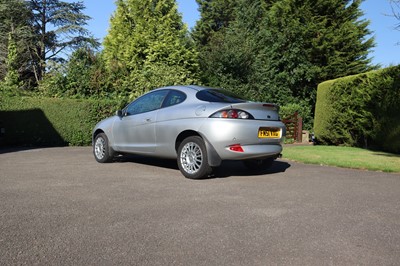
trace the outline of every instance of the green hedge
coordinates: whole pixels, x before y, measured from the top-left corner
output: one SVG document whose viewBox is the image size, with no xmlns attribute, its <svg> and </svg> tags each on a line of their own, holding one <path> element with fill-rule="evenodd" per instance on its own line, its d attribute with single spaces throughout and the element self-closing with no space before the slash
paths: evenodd
<svg viewBox="0 0 400 266">
<path fill-rule="evenodd" d="M 400 66 L 396 66 L 380 70 L 333 80 L 322 83 L 318 86 L 317 101 L 315 115 L 314 131 L 317 141 L 326 144 L 342 145 L 375 148 L 391 152 L 400 153 Z"/>
<path fill-rule="evenodd" d="M 66 99 L 23 97 L 13 96 L 15 97 L 2 97 L 0 100 L 0 128 L 4 128 L 3 133 L 0 137 L 0 145 L 39 145 L 43 146 L 86 145 L 91 145 L 91 132 L 96 123 L 102 119 L 113 114 L 117 109 L 121 108 L 122 103 L 114 100 L 84 100 Z"/>
</svg>

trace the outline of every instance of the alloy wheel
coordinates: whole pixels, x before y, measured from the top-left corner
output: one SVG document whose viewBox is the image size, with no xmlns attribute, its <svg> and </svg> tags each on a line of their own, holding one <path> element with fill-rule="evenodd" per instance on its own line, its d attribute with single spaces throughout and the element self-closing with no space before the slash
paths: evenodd
<svg viewBox="0 0 400 266">
<path fill-rule="evenodd" d="M 188 142 L 182 149 L 180 156 L 181 164 L 183 168 L 187 173 L 192 174 L 197 173 L 200 169 L 202 165 L 203 161 L 203 155 L 201 149 L 199 145 L 193 142 Z"/>
</svg>

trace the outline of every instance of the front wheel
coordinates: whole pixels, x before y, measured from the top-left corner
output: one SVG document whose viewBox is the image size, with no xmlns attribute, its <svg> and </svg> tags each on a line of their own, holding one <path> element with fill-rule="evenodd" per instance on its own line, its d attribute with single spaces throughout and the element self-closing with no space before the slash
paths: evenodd
<svg viewBox="0 0 400 266">
<path fill-rule="evenodd" d="M 95 158 L 97 162 L 102 163 L 107 163 L 112 162 L 114 156 L 114 152 L 113 151 L 109 146 L 108 140 L 107 136 L 103 133 L 99 133 L 95 138 L 93 148 L 93 153 Z"/>
<path fill-rule="evenodd" d="M 177 160 L 178 166 L 182 174 L 186 177 L 192 179 L 199 179 L 208 177 L 212 173 L 212 169 L 208 163 L 206 147 L 203 139 L 198 136 L 192 136 L 183 140 L 178 149 L 178 156 Z"/>
</svg>

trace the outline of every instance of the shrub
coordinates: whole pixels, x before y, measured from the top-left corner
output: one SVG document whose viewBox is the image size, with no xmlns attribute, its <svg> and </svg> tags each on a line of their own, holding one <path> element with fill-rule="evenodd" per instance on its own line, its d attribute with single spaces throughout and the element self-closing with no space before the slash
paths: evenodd
<svg viewBox="0 0 400 266">
<path fill-rule="evenodd" d="M 280 117 L 283 119 L 287 118 L 291 116 L 296 112 L 297 112 L 299 116 L 303 119 L 303 129 L 306 130 L 311 130 L 312 128 L 313 121 L 312 112 L 312 108 L 311 104 L 310 104 L 305 101 L 300 101 L 297 103 L 291 103 L 281 106 L 280 107 Z"/>
<path fill-rule="evenodd" d="M 316 107 L 314 128 L 317 141 L 327 144 L 367 147 L 373 147 L 392 152 L 400 152 L 400 66 L 389 68 L 321 83 L 318 88 L 317 103 Z"/>
<path fill-rule="evenodd" d="M 5 133 L 2 141 L 4 145 L 41 145 L 52 146 L 75 145 L 87 145 L 91 144 L 91 132 L 96 123 L 102 119 L 113 114 L 117 109 L 121 108 L 123 103 L 115 100 L 83 100 L 27 97 L 2 97 L 0 105 L 0 121 L 5 129 Z"/>
</svg>

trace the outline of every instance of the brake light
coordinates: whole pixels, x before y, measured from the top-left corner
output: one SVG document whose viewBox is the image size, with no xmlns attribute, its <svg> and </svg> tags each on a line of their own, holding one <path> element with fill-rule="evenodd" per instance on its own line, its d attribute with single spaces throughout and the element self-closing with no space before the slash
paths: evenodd
<svg viewBox="0 0 400 266">
<path fill-rule="evenodd" d="M 229 149 L 232 151 L 237 152 L 244 152 L 244 151 L 241 145 L 239 144 L 235 144 L 230 146 L 229 145 Z"/>
<path fill-rule="evenodd" d="M 236 109 L 227 109 L 229 110 L 225 110 L 217 112 L 210 116 L 212 118 L 222 118 L 239 119 L 254 119 L 250 114 L 244 111 Z"/>
</svg>

